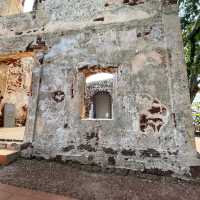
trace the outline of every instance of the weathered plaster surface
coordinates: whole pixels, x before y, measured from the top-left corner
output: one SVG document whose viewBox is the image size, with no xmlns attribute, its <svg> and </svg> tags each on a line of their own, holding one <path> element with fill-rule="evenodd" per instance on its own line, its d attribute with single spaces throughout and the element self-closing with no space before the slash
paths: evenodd
<svg viewBox="0 0 200 200">
<path fill-rule="evenodd" d="M 94 163 L 103 166 L 119 168 L 126 168 L 136 170 L 156 169 L 181 175 L 190 174 L 190 166 L 200 165 L 200 162 L 196 159 L 189 99 L 185 65 L 182 53 L 182 44 L 176 6 L 172 1 L 162 0 L 126 1 L 100 0 L 96 1 L 79 0 L 69 1 L 55 0 L 57 1 L 47 0 L 37 4 L 37 10 L 32 13 L 0 18 L 0 51 L 2 55 L 22 51 L 30 51 L 35 53 L 36 67 L 33 71 L 32 97 L 30 101 L 29 117 L 26 128 L 25 141 L 33 144 L 31 146 L 33 155 L 48 158 L 54 158 L 60 156 L 64 160 L 73 160 L 90 164 Z M 84 94 L 85 76 L 81 69 L 85 67 L 101 66 L 108 68 L 113 67 L 117 68 L 113 85 L 113 120 L 81 120 L 81 108 Z M 73 88 L 73 99 L 71 94 Z"/>
<path fill-rule="evenodd" d="M 22 0 L 4 0 L 4 1 L 2 0 L 0 3 L 0 16 L 4 16 L 9 15 L 17 14 L 21 13 L 23 8 L 22 7 Z"/>
<path fill-rule="evenodd" d="M 32 67 L 34 66 L 34 62 L 33 58 L 29 57 L 26 58 L 24 58 L 16 60 L 7 60 L 7 62 L 0 62 L 0 85 L 1 83 L 0 90 L 1 99 L 0 104 L 0 109 L 1 115 L 0 113 L 1 122 L 3 119 L 3 112 L 4 106 L 6 103 L 10 104 L 14 104 L 16 111 L 14 118 L 15 118 L 15 125 L 18 126 L 24 126 L 26 121 L 26 115 L 28 107 L 28 101 L 30 94 L 31 96 L 30 89 L 31 85 Z M 2 122 L 1 125 L 2 127 Z"/>
</svg>

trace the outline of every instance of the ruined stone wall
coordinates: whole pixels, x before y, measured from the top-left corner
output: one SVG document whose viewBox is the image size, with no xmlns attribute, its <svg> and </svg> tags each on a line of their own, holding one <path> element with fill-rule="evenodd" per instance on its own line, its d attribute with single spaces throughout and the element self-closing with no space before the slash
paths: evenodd
<svg viewBox="0 0 200 200">
<path fill-rule="evenodd" d="M 93 164 L 109 167 L 146 171 L 163 171 L 167 173 L 173 173 L 180 175 L 190 175 L 190 166 L 200 165 L 195 153 L 192 122 L 186 72 L 183 56 L 181 36 L 177 8 L 173 1 L 161 0 L 130 0 L 126 1 L 98 0 L 93 1 L 83 0 L 66 1 L 58 0 L 46 0 L 37 3 L 37 11 L 12 18 L 0 18 L 1 25 L 0 32 L 0 54 L 19 52 L 34 52 L 37 62 L 33 71 L 32 97 L 30 101 L 29 117 L 26 129 L 25 142 L 33 144 L 32 154 L 46 158 L 60 157 L 64 160 L 74 160 L 82 163 Z M 95 66 L 99 66 L 104 69 L 112 66 L 116 68 L 115 79 L 113 85 L 113 120 L 81 120 L 81 109 L 84 99 L 85 75 L 82 71 L 83 68 L 91 69 Z M 15 23 L 21 19 L 21 24 L 15 27 Z"/>
<path fill-rule="evenodd" d="M 0 3 L 0 16 L 5 16 L 18 14 L 22 12 L 23 10 L 22 4 L 22 0 L 2 0 Z"/>
<path fill-rule="evenodd" d="M 31 81 L 32 71 L 32 67 L 34 63 L 33 59 L 31 58 L 25 58 L 17 60 L 16 60 L 5 63 L 0 64 L 0 80 L 1 88 L 0 86 L 1 96 L 0 110 L 1 112 L 1 119 L 3 119 L 3 110 L 5 103 L 13 104 L 15 105 L 16 113 L 16 117 L 15 115 L 16 121 L 16 126 L 25 126 L 27 109 L 28 107 L 28 101 L 30 94 Z"/>
</svg>

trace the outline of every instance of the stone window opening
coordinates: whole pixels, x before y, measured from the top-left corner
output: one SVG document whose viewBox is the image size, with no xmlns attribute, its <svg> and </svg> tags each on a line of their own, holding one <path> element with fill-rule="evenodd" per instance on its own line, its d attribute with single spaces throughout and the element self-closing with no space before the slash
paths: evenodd
<svg viewBox="0 0 200 200">
<path fill-rule="evenodd" d="M 85 77 L 84 89 L 83 98 L 83 104 L 81 107 L 82 111 L 81 112 L 81 118 L 84 120 L 112 120 L 113 118 L 113 85 L 115 74 L 115 68 L 111 67 L 105 68 L 95 66 L 94 68 L 86 69 L 88 70 L 83 70 Z"/>
<path fill-rule="evenodd" d="M 97 119 L 101 120 L 106 119 L 112 119 L 112 100 L 113 80 L 113 74 L 107 73 L 97 73 L 95 74 L 90 76 L 86 78 L 85 91 L 85 99 L 84 99 L 86 111 L 85 114 L 85 118 L 88 119 Z"/>
</svg>

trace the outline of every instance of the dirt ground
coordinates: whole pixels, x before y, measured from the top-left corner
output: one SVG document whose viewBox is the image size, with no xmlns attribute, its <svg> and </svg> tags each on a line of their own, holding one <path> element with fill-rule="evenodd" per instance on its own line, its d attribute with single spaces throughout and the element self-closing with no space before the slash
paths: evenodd
<svg viewBox="0 0 200 200">
<path fill-rule="evenodd" d="M 8 166 L 0 167 L 0 182 L 6 184 L 37 190 L 69 196 L 82 200 L 190 200 L 200 200 L 200 183 L 194 183 L 182 181 L 167 177 L 163 177 L 148 175 L 138 175 L 134 174 L 124 175 L 117 175 L 112 173 L 94 172 L 89 172 L 89 170 L 83 169 L 79 166 L 75 164 L 65 164 L 54 162 L 21 159 Z"/>
</svg>

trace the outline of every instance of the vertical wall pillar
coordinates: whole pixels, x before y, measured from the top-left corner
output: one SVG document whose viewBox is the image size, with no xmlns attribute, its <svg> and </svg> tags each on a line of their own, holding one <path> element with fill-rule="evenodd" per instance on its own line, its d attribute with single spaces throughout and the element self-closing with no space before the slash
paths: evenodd
<svg viewBox="0 0 200 200">
<path fill-rule="evenodd" d="M 39 94 L 40 85 L 41 75 L 41 68 L 39 65 L 38 67 L 34 67 L 32 73 L 32 79 L 31 92 L 32 94 L 30 99 L 29 100 L 29 104 L 27 120 L 26 125 L 24 139 L 24 143 L 32 143 L 34 138 L 35 126 L 37 111 L 38 102 Z"/>
<path fill-rule="evenodd" d="M 191 147 L 191 143 L 194 151 L 195 149 L 194 134 L 194 130 L 192 124 L 192 115 L 190 106 L 189 87 L 188 89 L 187 75 L 186 66 L 184 60 L 183 49 L 183 45 L 181 33 L 180 23 L 179 19 L 177 15 L 178 9 L 176 5 L 170 5 L 165 7 L 163 16 L 164 30 L 165 30 L 167 49 L 171 51 L 169 51 L 170 56 L 170 60 L 169 66 L 170 68 L 171 90 L 172 103 L 174 119 L 175 123 L 177 118 L 179 122 L 176 125 L 176 130 L 175 128 L 176 133 L 175 140 L 176 138 L 176 143 L 184 148 L 186 152 L 190 152 L 188 151 L 187 146 Z M 186 138 L 187 141 L 186 145 L 185 143 L 181 144 L 183 142 L 182 138 Z M 173 38 L 177 39 L 175 42 Z"/>
</svg>

